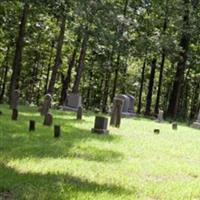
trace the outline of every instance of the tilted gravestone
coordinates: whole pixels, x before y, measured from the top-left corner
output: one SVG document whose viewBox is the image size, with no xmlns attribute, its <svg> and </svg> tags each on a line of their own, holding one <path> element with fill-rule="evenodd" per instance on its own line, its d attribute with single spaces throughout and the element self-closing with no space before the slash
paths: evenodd
<svg viewBox="0 0 200 200">
<path fill-rule="evenodd" d="M 195 128 L 200 129 L 200 109 L 197 117 L 197 119 L 192 125 L 192 127 Z"/>
<path fill-rule="evenodd" d="M 73 94 L 69 94 L 66 99 L 66 103 L 65 106 L 61 107 L 64 109 L 62 110 L 71 111 L 77 112 L 80 106 L 81 108 L 82 106 L 82 98 L 80 94 L 71 93 Z"/>
<path fill-rule="evenodd" d="M 44 116 L 48 113 L 50 108 L 51 108 L 52 98 L 53 97 L 49 94 L 46 94 L 44 98 L 44 100 L 43 104 L 40 109 L 40 112 L 42 116 Z"/>
<path fill-rule="evenodd" d="M 81 107 L 79 107 L 77 113 L 77 120 L 82 120 L 83 110 L 83 108 Z"/>
<path fill-rule="evenodd" d="M 108 128 L 107 130 L 108 124 L 108 118 L 100 116 L 96 116 L 95 121 L 94 127 L 91 131 L 92 133 L 105 134 L 109 133 Z"/>
<path fill-rule="evenodd" d="M 157 118 L 157 122 L 159 122 L 160 123 L 164 121 L 163 117 L 164 113 L 164 111 L 159 109 L 158 117 Z"/>
<path fill-rule="evenodd" d="M 114 126 L 118 128 L 120 127 L 122 114 L 122 109 L 124 102 L 124 100 L 116 98 L 115 97 L 113 107 L 111 115 L 111 118 L 110 125 Z"/>
<path fill-rule="evenodd" d="M 43 124 L 47 126 L 51 126 L 53 123 L 53 117 L 51 113 L 48 113 L 45 115 L 44 122 Z"/>
<path fill-rule="evenodd" d="M 20 94 L 19 90 L 14 90 L 11 96 L 11 109 L 18 109 L 19 100 Z"/>
</svg>

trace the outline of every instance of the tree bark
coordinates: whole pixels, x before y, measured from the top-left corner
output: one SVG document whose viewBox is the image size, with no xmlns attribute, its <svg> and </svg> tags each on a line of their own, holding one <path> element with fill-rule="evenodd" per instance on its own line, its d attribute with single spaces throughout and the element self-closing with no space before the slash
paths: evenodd
<svg viewBox="0 0 200 200">
<path fill-rule="evenodd" d="M 77 49 L 78 51 L 77 46 L 74 50 L 70 61 L 69 64 L 66 77 L 63 74 L 62 85 L 61 96 L 60 101 L 60 105 L 63 105 L 66 99 L 68 91 L 69 85 L 70 87 L 71 78 L 72 70 L 74 66 L 76 58 L 77 51 Z"/>
<path fill-rule="evenodd" d="M 9 58 L 10 47 L 8 45 L 6 56 L 4 60 L 4 64 L 5 64 L 3 68 L 4 69 L 4 73 L 2 73 L 3 75 L 1 90 L 0 97 L 0 103 L 3 103 L 3 99 L 5 92 L 6 85 L 7 81 L 7 76 L 9 68 L 8 60 Z"/>
<path fill-rule="evenodd" d="M 12 68 L 13 71 L 11 76 L 10 91 L 10 103 L 11 101 L 12 95 L 14 91 L 14 90 L 19 88 L 19 78 L 21 70 L 21 66 L 22 54 L 24 44 L 25 30 L 28 14 L 29 8 L 29 4 L 27 3 L 24 4 L 23 12 L 21 17 L 21 21 L 20 23 L 18 36 L 16 42 L 16 46 L 14 58 Z"/>
<path fill-rule="evenodd" d="M 151 111 L 152 95 L 153 91 L 154 81 L 156 66 L 157 59 L 155 58 L 153 58 L 151 66 L 151 72 L 149 81 L 148 92 L 146 100 L 146 108 L 145 113 L 146 115 L 150 115 Z"/>
<path fill-rule="evenodd" d="M 79 91 L 80 84 L 82 75 L 84 69 L 84 65 L 85 59 L 87 48 L 89 37 L 88 31 L 87 28 L 86 28 L 84 37 L 82 42 L 80 55 L 79 59 L 78 68 L 77 66 L 77 71 L 76 75 L 75 80 L 72 91 L 74 93 L 78 93 Z"/>
<path fill-rule="evenodd" d="M 60 29 L 60 31 L 57 44 L 56 54 L 55 63 L 52 70 L 52 73 L 48 88 L 47 93 L 51 94 L 53 93 L 56 80 L 58 72 L 59 69 L 62 63 L 62 59 L 61 58 L 62 54 L 62 50 L 64 38 L 65 30 L 66 21 L 66 17 L 64 14 L 61 18 Z"/>
<path fill-rule="evenodd" d="M 146 64 L 146 60 L 145 58 L 143 65 L 141 75 L 141 81 L 140 88 L 139 97 L 138 108 L 137 113 L 140 114 L 141 113 L 142 101 L 142 96 L 144 83 L 144 79 Z"/>
<path fill-rule="evenodd" d="M 52 41 L 50 53 L 48 65 L 46 76 L 45 80 L 44 93 L 45 94 L 46 94 L 48 89 L 49 77 L 51 68 L 51 64 L 53 55 L 53 51 L 55 43 L 55 41 Z"/>
<path fill-rule="evenodd" d="M 183 0 L 185 6 L 185 10 L 183 18 L 183 28 L 182 35 L 180 43 L 180 48 L 181 46 L 182 50 L 180 53 L 176 71 L 175 78 L 173 85 L 173 88 L 171 93 L 170 98 L 168 109 L 168 116 L 175 119 L 177 117 L 177 113 L 179 104 L 181 91 L 184 81 L 184 75 L 186 67 L 187 56 L 189 48 L 190 38 L 190 36 L 188 32 L 189 22 L 189 0 Z"/>
</svg>

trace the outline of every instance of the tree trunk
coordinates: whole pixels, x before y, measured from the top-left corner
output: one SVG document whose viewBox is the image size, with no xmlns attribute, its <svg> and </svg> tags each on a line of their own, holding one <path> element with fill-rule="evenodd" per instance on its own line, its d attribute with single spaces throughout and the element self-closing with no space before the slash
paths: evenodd
<svg viewBox="0 0 200 200">
<path fill-rule="evenodd" d="M 153 58 L 151 66 L 151 72 L 149 81 L 148 92 L 146 100 L 146 108 L 145 113 L 146 115 L 150 115 L 151 111 L 152 95 L 153 91 L 154 81 L 156 66 L 157 59 L 155 58 Z"/>
<path fill-rule="evenodd" d="M 144 83 L 144 79 L 146 64 L 146 59 L 145 59 L 143 64 L 141 76 L 141 81 L 140 88 L 139 97 L 138 108 L 137 113 L 140 114 L 141 113 L 142 101 L 142 96 Z"/>
<path fill-rule="evenodd" d="M 189 47 L 190 40 L 190 36 L 188 32 L 189 22 L 189 0 L 183 0 L 186 9 L 184 13 L 183 20 L 183 28 L 182 35 L 180 43 L 180 48 L 181 46 L 182 50 L 180 53 L 176 71 L 175 78 L 173 85 L 173 88 L 171 93 L 170 98 L 168 109 L 168 116 L 175 119 L 177 117 L 177 113 L 179 104 L 181 91 L 184 81 L 184 75 L 186 67 L 187 56 Z"/>
<path fill-rule="evenodd" d="M 46 76 L 45 80 L 44 93 L 45 95 L 47 92 L 49 80 L 49 77 L 51 68 L 51 64 L 52 60 L 54 47 L 55 43 L 55 41 L 52 41 L 50 53 L 48 65 Z"/>
<path fill-rule="evenodd" d="M 23 49 L 24 44 L 25 30 L 28 14 L 29 9 L 29 5 L 30 4 L 26 3 L 24 5 L 23 11 L 19 28 L 19 32 L 18 37 L 16 41 L 16 45 L 15 54 L 13 62 L 12 70 L 13 70 L 11 77 L 10 90 L 10 103 L 11 101 L 12 95 L 15 89 L 19 88 L 19 78 L 21 70 L 22 51 Z"/>
<path fill-rule="evenodd" d="M 76 75 L 75 80 L 72 91 L 74 93 L 78 93 L 79 91 L 80 84 L 82 75 L 84 69 L 84 65 L 85 59 L 87 48 L 89 37 L 88 31 L 86 28 L 85 33 L 85 34 L 82 42 L 80 55 L 79 59 L 78 68 L 77 66 L 77 71 Z"/>
<path fill-rule="evenodd" d="M 156 102 L 155 107 L 154 113 L 157 114 L 158 114 L 160 103 L 160 99 L 162 86 L 163 74 L 164 69 L 165 57 L 165 50 L 163 50 L 161 63 L 160 68 L 159 80 L 157 94 Z"/>
<path fill-rule="evenodd" d="M 67 76 L 65 78 L 63 74 L 62 88 L 61 92 L 60 105 L 63 105 L 66 99 L 68 91 L 69 85 L 70 87 L 71 78 L 72 70 L 74 66 L 76 58 L 77 50 L 77 46 L 74 50 L 70 61 L 69 64 L 67 72 Z"/>
<path fill-rule="evenodd" d="M 61 60 L 62 52 L 62 48 L 64 39 L 65 29 L 66 20 L 66 16 L 62 16 L 60 26 L 60 31 L 57 44 L 56 54 L 55 63 L 52 70 L 52 73 L 48 88 L 47 93 L 51 94 L 53 93 L 56 80 L 58 71 L 62 63 L 62 58 Z"/>
<path fill-rule="evenodd" d="M 104 92 L 102 102 L 102 112 L 105 113 L 107 112 L 107 105 L 109 90 L 109 86 L 111 75 L 110 71 L 108 69 L 106 72 L 105 78 L 105 82 L 103 92 Z"/>
</svg>

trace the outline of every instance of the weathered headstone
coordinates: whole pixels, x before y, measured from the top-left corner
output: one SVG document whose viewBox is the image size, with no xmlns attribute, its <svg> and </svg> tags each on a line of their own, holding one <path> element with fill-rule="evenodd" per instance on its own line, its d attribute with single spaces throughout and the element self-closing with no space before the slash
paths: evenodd
<svg viewBox="0 0 200 200">
<path fill-rule="evenodd" d="M 11 109 L 18 109 L 19 100 L 20 94 L 19 90 L 14 90 L 11 97 Z"/>
<path fill-rule="evenodd" d="M 122 114 L 122 109 L 124 101 L 124 100 L 116 98 L 115 97 L 113 107 L 111 115 L 111 118 L 110 125 L 114 126 L 118 128 L 120 127 Z"/>
<path fill-rule="evenodd" d="M 73 94 L 69 94 L 66 99 L 66 103 L 65 106 L 62 107 L 64 111 L 65 110 L 77 112 L 80 106 L 81 108 L 82 106 L 82 98 L 80 94 L 79 94 L 71 93 Z"/>
<path fill-rule="evenodd" d="M 174 122 L 173 124 L 172 122 L 172 128 L 173 130 L 177 130 L 178 128 L 178 124 Z"/>
<path fill-rule="evenodd" d="M 18 118 L 18 110 L 16 109 L 12 109 L 12 118 L 11 116 L 12 120 L 16 121 Z"/>
<path fill-rule="evenodd" d="M 44 116 L 48 113 L 51 106 L 52 100 L 52 98 L 50 94 L 46 94 L 44 98 L 44 101 L 42 106 L 41 107 L 40 112 L 42 116 Z"/>
<path fill-rule="evenodd" d="M 134 114 L 134 108 L 135 98 L 131 95 L 127 95 L 129 98 L 129 103 L 128 112 Z"/>
<path fill-rule="evenodd" d="M 195 128 L 200 129 L 200 109 L 197 117 L 197 119 L 192 125 L 192 127 Z"/>
<path fill-rule="evenodd" d="M 61 129 L 59 125 L 55 125 L 54 128 L 54 137 L 56 138 L 60 137 L 61 133 Z"/>
<path fill-rule="evenodd" d="M 53 117 L 51 113 L 48 113 L 45 115 L 44 122 L 43 124 L 47 126 L 51 126 L 53 122 Z"/>
<path fill-rule="evenodd" d="M 34 120 L 30 120 L 29 123 L 29 132 L 35 131 L 35 121 Z"/>
<path fill-rule="evenodd" d="M 122 113 L 122 117 L 131 117 L 135 116 L 134 109 L 134 104 L 135 98 L 132 96 L 131 95 L 119 94 L 120 95 L 115 95 L 117 96 L 113 99 L 116 100 L 114 99 L 119 99 L 123 100 Z"/>
<path fill-rule="evenodd" d="M 83 108 L 81 107 L 79 107 L 77 113 L 77 120 L 82 120 L 83 110 Z"/>
<path fill-rule="evenodd" d="M 100 116 L 96 116 L 95 121 L 94 127 L 91 131 L 93 132 L 91 133 L 106 134 L 110 132 L 107 130 L 108 124 L 108 118 Z"/>
<path fill-rule="evenodd" d="M 157 122 L 161 123 L 162 121 L 163 123 L 163 119 L 164 111 L 159 109 L 158 117 L 157 118 Z"/>
</svg>

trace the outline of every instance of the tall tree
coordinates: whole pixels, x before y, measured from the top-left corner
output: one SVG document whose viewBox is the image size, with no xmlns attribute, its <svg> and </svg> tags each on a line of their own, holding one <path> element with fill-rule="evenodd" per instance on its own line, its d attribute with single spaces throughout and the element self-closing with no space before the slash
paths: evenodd
<svg viewBox="0 0 200 200">
<path fill-rule="evenodd" d="M 10 102 L 11 102 L 13 91 L 18 88 L 19 88 L 19 80 L 21 69 L 22 52 L 24 44 L 25 30 L 28 14 L 29 8 L 29 4 L 26 2 L 24 5 L 24 6 L 21 18 L 19 27 L 19 31 L 18 36 L 16 40 L 16 46 L 14 58 L 12 68 L 13 71 L 12 72 L 10 86 Z"/>
</svg>

